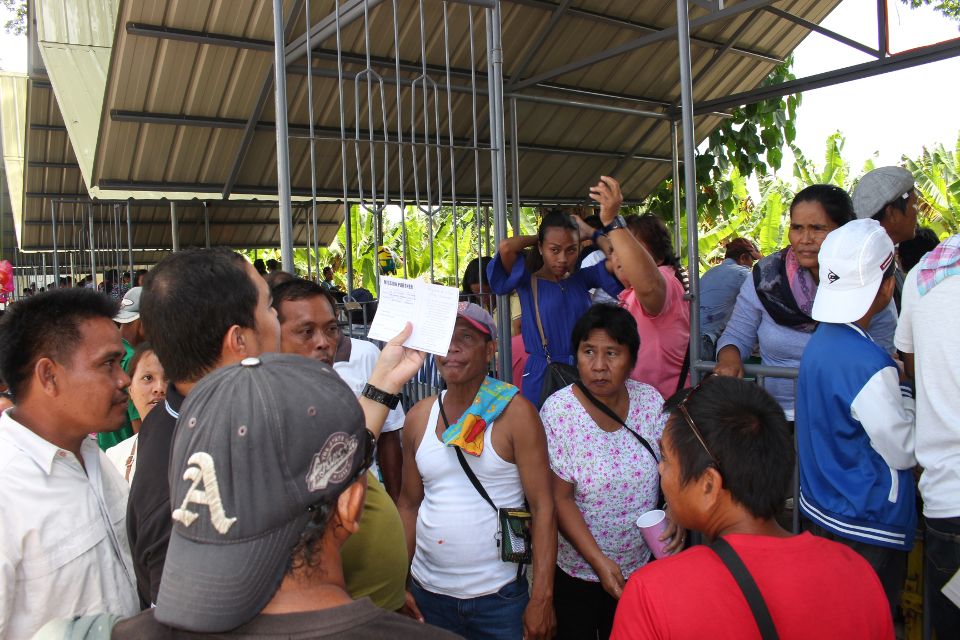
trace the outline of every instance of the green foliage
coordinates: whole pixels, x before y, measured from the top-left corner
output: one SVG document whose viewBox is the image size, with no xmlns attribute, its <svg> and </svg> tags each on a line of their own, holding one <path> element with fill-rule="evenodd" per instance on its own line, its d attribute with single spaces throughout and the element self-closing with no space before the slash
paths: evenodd
<svg viewBox="0 0 960 640">
<path fill-rule="evenodd" d="M 5 22 L 4 27 L 5 31 L 12 35 L 25 35 L 27 31 L 27 16 L 28 12 L 26 0 L 0 0 L 0 4 L 12 17 Z"/>
<path fill-rule="evenodd" d="M 904 166 L 914 174 L 919 198 L 920 223 L 933 229 L 942 238 L 960 232 L 960 134 L 953 150 L 949 150 L 940 143 L 930 149 L 925 148 L 917 161 L 904 158 Z"/>
<path fill-rule="evenodd" d="M 935 10 L 945 16 L 954 20 L 960 21 L 960 0 L 900 0 L 905 4 L 915 9 L 924 6 L 930 6 Z"/>
</svg>

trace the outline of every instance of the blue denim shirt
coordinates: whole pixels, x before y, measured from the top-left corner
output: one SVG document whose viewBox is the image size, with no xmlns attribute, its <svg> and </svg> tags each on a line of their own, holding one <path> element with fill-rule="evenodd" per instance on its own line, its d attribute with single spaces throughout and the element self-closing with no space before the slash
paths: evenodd
<svg viewBox="0 0 960 640">
<path fill-rule="evenodd" d="M 737 263 L 733 258 L 727 258 L 720 264 L 707 271 L 700 280 L 700 310 L 701 334 L 711 336 L 716 340 L 722 333 L 732 313 L 737 296 L 744 281 L 750 273 L 750 269 Z"/>
</svg>

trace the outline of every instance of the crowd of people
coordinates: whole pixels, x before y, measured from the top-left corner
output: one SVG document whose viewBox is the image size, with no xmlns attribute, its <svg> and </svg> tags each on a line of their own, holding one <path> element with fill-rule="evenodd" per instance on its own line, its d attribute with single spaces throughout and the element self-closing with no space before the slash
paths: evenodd
<svg viewBox="0 0 960 640">
<path fill-rule="evenodd" d="M 507 238 L 493 256 L 468 263 L 448 352 L 433 357 L 404 346 L 412 325 L 381 347 L 351 334 L 368 316 L 350 317 L 328 269 L 316 283 L 223 249 L 191 249 L 171 254 L 136 281 L 50 290 L 18 301 L 0 319 L 0 375 L 7 390 L 0 422 L 0 638 L 334 637 L 341 638 L 891 638 L 922 505 L 929 608 L 940 640 L 960 630 L 960 609 L 940 590 L 960 569 L 960 339 L 954 327 L 960 292 L 960 235 L 909 252 L 917 217 L 912 175 L 889 166 L 864 176 L 852 196 L 834 186 L 810 185 L 790 205 L 789 245 L 767 257 L 746 237 L 728 243 L 724 261 L 701 279 L 701 336 L 690 336 L 689 281 L 662 221 L 651 215 L 622 217 L 619 184 L 605 176 L 590 191 L 600 210 L 591 220 L 558 210 L 545 213 L 537 235 Z M 494 366 L 498 334 L 494 295 L 515 295 L 514 383 L 504 382 Z M 690 340 L 716 358 L 715 374 L 691 388 Z M 403 391 L 427 366 L 436 368 L 440 391 L 413 403 Z M 797 367 L 797 380 L 749 380 L 746 363 Z M 802 534 L 781 525 L 787 503 L 802 514 Z M 648 514 L 661 514 L 660 525 L 645 531 Z M 792 496 L 794 466 L 799 466 L 800 492 Z"/>
</svg>

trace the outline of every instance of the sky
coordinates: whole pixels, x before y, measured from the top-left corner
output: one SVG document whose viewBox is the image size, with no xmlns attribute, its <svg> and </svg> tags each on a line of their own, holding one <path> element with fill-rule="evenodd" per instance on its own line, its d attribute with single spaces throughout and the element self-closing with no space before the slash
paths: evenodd
<svg viewBox="0 0 960 640">
<path fill-rule="evenodd" d="M 924 147 L 941 143 L 953 149 L 960 130 L 960 57 L 853 82 L 805 92 L 797 117 L 797 144 L 807 157 L 821 165 L 826 137 L 839 129 L 845 136 L 844 157 L 856 173 L 871 156 L 877 165 L 898 163 L 902 155 L 917 157 Z M 891 52 L 898 52 L 960 36 L 960 25 L 925 7 L 912 10 L 898 0 L 888 0 Z M 794 74 L 799 78 L 868 61 L 871 56 L 812 32 L 795 51 Z M 844 0 L 821 24 L 826 28 L 876 48 L 876 0 Z M 26 39 L 0 33 L 0 69 L 24 72 L 26 68 Z M 5 9 L 0 9 L 0 26 L 8 19 Z"/>
</svg>

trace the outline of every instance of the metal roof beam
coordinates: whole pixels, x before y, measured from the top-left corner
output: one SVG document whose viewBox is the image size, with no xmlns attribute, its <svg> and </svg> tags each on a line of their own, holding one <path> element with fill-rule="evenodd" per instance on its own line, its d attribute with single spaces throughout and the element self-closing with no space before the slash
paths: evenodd
<svg viewBox="0 0 960 640">
<path fill-rule="evenodd" d="M 79 169 L 79 165 L 74 162 L 58 162 L 36 161 L 28 161 L 28 168 L 45 169 Z"/>
<path fill-rule="evenodd" d="M 267 52 L 272 52 L 274 48 L 273 42 L 269 40 L 262 40 L 236 36 L 190 30 L 131 22 L 125 24 L 126 32 L 131 35 L 179 41 L 195 44 L 222 46 Z"/>
<path fill-rule="evenodd" d="M 195 190 L 199 187 L 216 188 L 217 184 L 197 185 L 180 184 L 174 183 L 118 181 L 102 181 L 101 188 L 105 188 L 132 191 L 180 190 L 188 187 Z M 589 198 L 577 198 L 573 197 L 563 198 L 544 196 L 527 196 L 522 199 L 524 204 L 558 204 L 573 205 L 586 203 Z M 268 186 L 246 185 L 238 185 L 235 189 L 235 194 L 258 195 L 275 195 L 275 189 Z M 339 204 L 343 197 L 343 190 L 339 188 L 333 189 L 317 189 L 317 196 L 329 200 L 318 204 Z M 311 198 L 311 188 L 292 188 L 292 196 Z M 400 194 L 395 192 L 385 195 L 391 204 L 401 202 Z M 359 192 L 348 189 L 347 198 L 355 203 L 359 198 Z M 492 203 L 492 196 L 488 194 L 480 194 L 479 199 L 482 203 Z M 637 204 L 639 200 L 624 201 L 626 205 Z M 412 202 L 411 198 L 408 193 L 403 199 L 407 202 Z M 470 196 L 470 201 L 476 201 L 478 196 Z"/>
<path fill-rule="evenodd" d="M 960 56 L 960 37 L 951 40 L 880 59 L 786 82 L 776 85 L 762 87 L 749 91 L 699 103 L 693 110 L 696 115 L 719 109 L 728 109 L 786 95 L 825 87 L 861 79 L 937 61 Z"/>
<path fill-rule="evenodd" d="M 279 224 L 279 219 L 270 219 L 272 220 L 252 221 L 248 220 L 240 221 L 216 220 L 209 220 L 210 226 L 237 226 L 241 227 L 262 226 L 275 226 Z M 170 220 L 139 220 L 131 219 L 134 230 L 138 227 L 158 227 L 166 229 L 170 228 Z M 30 227 L 51 227 L 51 222 L 44 220 L 28 220 L 23 223 Z M 318 226 L 334 226 L 338 227 L 342 222 L 326 221 L 317 221 Z M 303 222 L 294 224 L 294 226 L 302 226 L 308 223 Z M 298 209 L 303 209 L 303 207 L 298 207 Z M 66 247 L 59 247 L 63 249 Z"/>
<path fill-rule="evenodd" d="M 877 50 L 831 30 L 775 7 L 767 7 L 762 9 L 783 19 L 787 20 L 841 43 L 877 58 L 881 57 L 881 53 Z"/>
<path fill-rule="evenodd" d="M 124 122 L 137 122 L 175 126 L 200 126 L 233 129 L 244 128 L 244 122 L 236 119 L 182 116 L 174 114 L 142 113 L 124 111 L 119 114 Z M 518 150 L 525 151 L 552 154 L 575 155 L 596 157 L 619 158 L 625 156 L 622 152 L 614 150 L 595 150 L 545 145 L 536 145 L 519 143 Z M 384 131 L 369 131 L 361 129 L 356 137 L 350 140 L 364 143 L 375 142 L 390 142 Z M 340 129 L 336 127 L 314 127 L 314 135 L 316 139 L 340 140 Z M 671 162 L 670 158 L 642 155 L 631 152 L 628 157 L 652 162 Z M 307 125 L 292 124 L 288 126 L 288 133 L 308 136 L 310 130 Z M 471 140 L 464 138 L 454 138 L 452 142 L 454 147 L 473 149 Z M 275 131 L 275 123 L 261 122 L 254 127 L 258 131 Z M 162 190 L 167 191 L 176 191 L 189 185 L 179 185 L 175 188 L 167 183 L 158 183 L 166 185 Z M 663 120 L 670 120 L 667 115 L 650 113 L 641 115 L 654 116 Z M 110 181 L 101 181 L 101 189 L 112 189 Z M 489 149 L 489 140 L 478 141 L 481 148 Z M 430 146 L 449 147 L 449 144 L 424 143 Z M 405 132 L 404 140 L 411 139 L 409 132 Z M 567 107 L 565 101 L 555 101 Z M 111 117 L 115 114 L 116 110 L 112 110 Z"/>
<path fill-rule="evenodd" d="M 573 72 L 577 71 L 650 45 L 675 38 L 678 26 L 674 25 L 635 39 L 584 58 L 538 74 L 514 84 L 514 89 L 520 89 Z M 691 30 L 735 17 L 745 12 L 752 11 L 773 3 L 778 0 L 744 0 L 734 6 L 690 20 L 689 25 Z"/>
<path fill-rule="evenodd" d="M 66 132 L 66 127 L 63 125 L 51 125 L 47 124 L 31 123 L 29 128 L 34 131 Z"/>
<path fill-rule="evenodd" d="M 663 28 L 641 23 L 624 18 L 620 18 L 580 8 L 571 8 L 566 11 L 568 15 L 577 17 L 599 23 L 609 24 L 613 26 L 628 28 L 643 33 L 657 33 Z M 784 60 L 774 56 L 742 47 L 734 47 L 729 50 L 735 54 L 746 57 L 776 64 L 782 64 Z M 531 6 L 551 11 L 559 5 L 549 0 L 509 0 L 512 4 Z M 713 41 L 705 38 L 691 37 L 691 43 L 708 48 L 719 49 L 725 47 L 724 43 Z"/>
<path fill-rule="evenodd" d="M 238 176 L 242 165 L 253 139 L 255 126 L 262 114 L 274 86 L 274 68 L 272 64 L 270 68 L 266 73 L 263 79 L 256 103 L 246 122 L 243 136 L 226 181 L 221 187 L 220 192 L 223 199 L 229 198 Z M 289 37 L 296 22 L 296 19 L 303 7 L 304 0 L 296 0 L 284 26 L 285 37 Z"/>
</svg>

